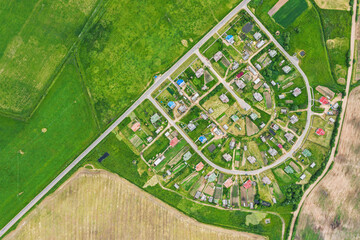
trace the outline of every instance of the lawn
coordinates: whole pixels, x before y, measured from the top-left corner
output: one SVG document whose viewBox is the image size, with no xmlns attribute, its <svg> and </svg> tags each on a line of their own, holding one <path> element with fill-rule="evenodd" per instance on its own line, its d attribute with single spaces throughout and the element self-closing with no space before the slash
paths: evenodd
<svg viewBox="0 0 360 240">
<path fill-rule="evenodd" d="M 291 0 L 293 1 L 289 1 L 282 6 L 275 14 L 273 17 L 277 23 L 281 25 L 286 28 L 287 27 L 291 25 L 308 7 L 306 0 Z"/>
<path fill-rule="evenodd" d="M 99 132 L 94 118 L 86 91 L 80 79 L 79 73 L 73 58 L 71 57 L 56 80 L 54 85 L 40 106 L 32 117 L 30 121 L 26 122 L 18 121 L 7 118 L 0 117 L 0 145 L 2 146 L 0 152 L 1 157 L 0 182 L 1 187 L 0 202 L 0 227 L 2 227 L 12 218 L 52 180 L 71 161 L 75 158 L 84 147 L 90 143 Z"/>
<path fill-rule="evenodd" d="M 128 107 L 147 87 L 152 81 L 154 75 L 163 72 L 193 46 L 208 31 L 234 7 L 238 4 L 241 0 L 232 0 L 224 4 L 219 0 L 210 1 L 198 0 L 180 3 L 169 0 L 159 2 L 154 0 L 146 1 L 132 1 L 118 0 L 109 2 L 101 18 L 86 35 L 80 50 L 81 59 L 84 65 L 88 85 L 95 104 L 95 108 L 99 117 L 102 126 L 108 125 L 111 121 Z M 185 40 L 189 43 L 187 48 L 180 41 Z"/>
<path fill-rule="evenodd" d="M 2 6 L 0 12 L 0 19 L 3 24 L 0 30 L 1 37 L 0 42 L 0 67 L 1 71 L 0 86 L 0 112 L 6 115 L 25 119 L 29 117 L 46 93 L 64 62 L 69 50 L 79 38 L 78 36 L 82 31 L 89 17 L 96 5 L 97 0 L 66 1 L 67 2 L 46 0 L 41 2 L 30 0 L 25 2 L 11 1 L 2 2 Z"/>
<path fill-rule="evenodd" d="M 167 137 L 163 134 L 162 136 L 155 141 L 144 151 L 143 155 L 146 160 L 148 160 L 152 159 L 158 154 L 163 152 L 169 145 L 169 141 Z"/>
</svg>

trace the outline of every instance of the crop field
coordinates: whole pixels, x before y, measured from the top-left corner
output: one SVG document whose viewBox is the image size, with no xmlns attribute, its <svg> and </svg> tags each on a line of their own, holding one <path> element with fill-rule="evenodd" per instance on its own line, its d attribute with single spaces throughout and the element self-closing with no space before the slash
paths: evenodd
<svg viewBox="0 0 360 240">
<path fill-rule="evenodd" d="M 0 202 L 0 226 L 2 227 L 48 184 L 64 167 L 71 160 L 97 135 L 99 131 L 94 118 L 86 91 L 81 80 L 75 63 L 74 58 L 70 58 L 61 72 L 58 78 L 39 108 L 27 123 L 6 118 L 0 116 L 0 146 L 2 146 L 0 152 L 1 157 L 0 182 L 1 187 Z"/>
<path fill-rule="evenodd" d="M 1 37 L 0 44 L 0 70 L 1 74 L 0 83 L 0 111 L 4 114 L 20 118 L 28 118 L 32 113 L 42 97 L 46 95 L 47 90 L 54 79 L 58 70 L 60 69 L 68 52 L 77 39 L 96 4 L 97 0 L 66 1 L 68 2 L 45 0 L 40 3 L 36 1 L 30 0 L 23 4 L 13 1 L 2 2 L 2 7 L 0 20 L 4 23 L 0 30 Z"/>
<path fill-rule="evenodd" d="M 219 0 L 203 3 L 203 0 L 199 0 L 182 3 L 180 8 L 176 2 L 169 0 L 160 2 L 152 0 L 144 2 L 117 0 L 108 2 L 104 13 L 101 18 L 93 27 L 85 37 L 80 51 L 81 59 L 85 69 L 88 85 L 95 104 L 95 108 L 99 117 L 102 126 L 106 126 L 115 117 L 129 106 L 132 100 L 138 97 L 152 81 L 153 76 L 162 72 L 169 67 L 182 55 L 187 51 L 212 27 L 230 11 L 241 0 L 233 0 L 224 4 Z M 189 44 L 186 48 L 182 43 L 185 39 Z"/>
<path fill-rule="evenodd" d="M 200 223 L 188 217 L 125 180 L 114 174 L 101 170 L 81 169 L 51 196 L 47 198 L 29 215 L 22 221 L 18 228 L 9 234 L 5 239 L 69 239 L 75 237 L 81 239 L 168 239 L 206 239 L 235 240 L 266 239 L 258 235 L 219 228 Z M 133 204 L 124 204 L 129 202 Z"/>
<path fill-rule="evenodd" d="M 338 148 L 338 152 L 332 168 L 316 187 L 311 192 L 302 207 L 298 220 L 296 231 L 295 239 L 316 239 L 316 237 L 323 239 L 356 239 L 360 234 L 359 230 L 360 218 L 359 202 L 360 188 L 359 154 L 360 144 L 360 121 L 359 114 L 360 88 L 356 87 L 350 94 L 348 104 Z"/>
<path fill-rule="evenodd" d="M 286 28 L 287 27 L 293 23 L 296 19 L 298 17 L 308 8 L 308 4 L 307 4 L 306 0 L 291 0 L 293 1 L 289 1 L 282 6 L 274 15 L 273 17 L 277 23 L 281 25 Z"/>
<path fill-rule="evenodd" d="M 350 8 L 349 1 L 347 0 L 315 0 L 316 3 L 320 8 L 325 9 L 342 10 L 349 10 Z"/>
</svg>

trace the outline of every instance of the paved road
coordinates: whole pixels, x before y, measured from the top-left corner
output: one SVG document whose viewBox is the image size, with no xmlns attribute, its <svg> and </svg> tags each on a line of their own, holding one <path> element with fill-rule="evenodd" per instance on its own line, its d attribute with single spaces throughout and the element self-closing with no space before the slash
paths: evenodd
<svg viewBox="0 0 360 240">
<path fill-rule="evenodd" d="M 293 214 L 293 216 L 290 227 L 288 240 L 291 240 L 292 238 L 295 223 L 300 212 L 302 206 L 306 199 L 311 192 L 323 178 L 327 173 L 329 169 L 335 158 L 335 153 L 341 134 L 342 127 L 344 120 L 347 105 L 352 77 L 353 65 L 354 53 L 354 49 L 356 37 L 356 11 L 353 11 L 352 22 L 351 36 L 350 51 L 350 65 L 348 69 L 347 81 L 346 88 L 346 95 L 343 100 L 342 111 L 340 116 L 341 120 L 340 125 L 338 128 L 338 133 L 335 140 L 335 145 L 332 150 L 329 160 L 323 172 L 320 177 L 318 177 L 316 181 L 306 190 L 299 203 L 297 209 Z M 356 9 L 357 5 L 357 1 L 354 1 L 353 9 Z"/>
<path fill-rule="evenodd" d="M 4 235 L 12 226 L 38 202 L 68 173 L 93 149 L 122 121 L 144 100 L 157 88 L 179 67 L 202 45 L 216 33 L 222 27 L 242 9 L 250 0 L 245 0 L 237 6 L 227 15 L 212 29 L 195 45 L 182 57 L 149 88 L 139 99 L 134 102 L 132 106 L 128 109 L 104 132 L 89 146 L 67 167 L 47 186 L 29 203 L 8 223 L 5 227 L 0 230 L 0 237 Z"/>
</svg>

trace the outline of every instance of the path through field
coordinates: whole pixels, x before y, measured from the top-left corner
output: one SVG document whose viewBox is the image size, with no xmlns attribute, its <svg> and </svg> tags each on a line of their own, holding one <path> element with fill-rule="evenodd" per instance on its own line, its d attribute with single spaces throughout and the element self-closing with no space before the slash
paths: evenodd
<svg viewBox="0 0 360 240">
<path fill-rule="evenodd" d="M 22 220 L 16 230 L 10 233 L 5 239 L 93 239 L 189 239 L 204 239 L 209 240 L 213 239 L 228 240 L 239 239 L 243 240 L 254 239 L 265 239 L 257 235 L 228 230 L 200 223 L 185 215 L 116 175 L 102 170 L 90 170 L 82 168 L 54 193 L 48 197 L 27 216 Z"/>
</svg>

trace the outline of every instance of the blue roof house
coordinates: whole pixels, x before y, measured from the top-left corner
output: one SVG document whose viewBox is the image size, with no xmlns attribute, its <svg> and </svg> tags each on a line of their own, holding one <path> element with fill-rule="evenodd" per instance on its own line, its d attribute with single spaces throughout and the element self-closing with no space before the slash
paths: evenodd
<svg viewBox="0 0 360 240">
<path fill-rule="evenodd" d="M 201 143 L 205 143 L 207 140 L 205 136 L 201 136 L 200 135 L 199 140 Z"/>
<path fill-rule="evenodd" d="M 174 109 L 176 105 L 175 102 L 171 101 L 168 103 L 168 106 L 172 109 Z"/>
<path fill-rule="evenodd" d="M 186 84 L 185 83 L 183 79 L 179 79 L 178 81 L 177 79 L 177 84 L 181 87 L 182 87 Z"/>
<path fill-rule="evenodd" d="M 227 35 L 225 39 L 226 39 L 229 44 L 233 44 L 235 42 L 234 39 L 233 35 Z"/>
</svg>

